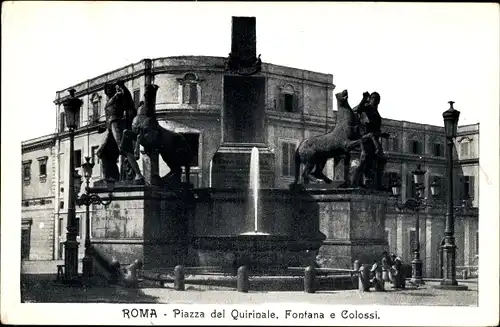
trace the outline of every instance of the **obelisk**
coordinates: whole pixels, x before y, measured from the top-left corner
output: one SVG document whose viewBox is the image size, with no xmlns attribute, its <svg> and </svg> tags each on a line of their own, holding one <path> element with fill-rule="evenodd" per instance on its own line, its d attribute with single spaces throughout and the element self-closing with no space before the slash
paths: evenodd
<svg viewBox="0 0 500 327">
<path fill-rule="evenodd" d="M 268 149 L 265 121 L 266 79 L 261 72 L 261 61 L 256 52 L 256 17 L 232 17 L 231 52 L 227 60 L 223 84 L 223 96 L 224 100 L 222 114 L 222 143 L 213 158 L 212 175 L 212 187 L 243 188 L 248 187 L 249 177 L 250 154 L 253 147 L 257 147 L 259 151 L 261 174 L 260 178 L 262 187 L 274 187 L 274 154 Z"/>
</svg>

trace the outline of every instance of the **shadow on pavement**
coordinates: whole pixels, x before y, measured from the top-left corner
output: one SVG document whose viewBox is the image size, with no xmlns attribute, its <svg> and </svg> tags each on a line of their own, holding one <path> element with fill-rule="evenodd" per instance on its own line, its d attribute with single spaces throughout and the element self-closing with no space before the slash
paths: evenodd
<svg viewBox="0 0 500 327">
<path fill-rule="evenodd" d="M 99 303 L 158 303 L 158 297 L 150 296 L 145 294 L 139 289 L 131 289 L 113 285 L 113 286 L 84 289 L 80 287 L 72 287 L 55 281 L 55 275 L 21 275 L 21 302 L 26 303 L 80 303 L 84 302 Z"/>
</svg>

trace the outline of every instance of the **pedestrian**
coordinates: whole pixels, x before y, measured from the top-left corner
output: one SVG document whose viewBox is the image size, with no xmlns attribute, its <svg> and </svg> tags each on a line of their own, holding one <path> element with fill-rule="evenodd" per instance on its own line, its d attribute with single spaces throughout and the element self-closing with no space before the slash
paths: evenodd
<svg viewBox="0 0 500 327">
<path fill-rule="evenodd" d="M 387 251 L 384 251 L 382 255 L 381 263 L 382 273 L 382 280 L 385 282 L 391 282 L 390 273 L 390 269 L 392 265 L 392 261 Z"/>
</svg>

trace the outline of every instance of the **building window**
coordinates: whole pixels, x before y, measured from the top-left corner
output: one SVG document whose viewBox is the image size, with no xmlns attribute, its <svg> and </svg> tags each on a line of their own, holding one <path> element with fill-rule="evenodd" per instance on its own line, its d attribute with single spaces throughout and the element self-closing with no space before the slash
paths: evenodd
<svg viewBox="0 0 500 327">
<path fill-rule="evenodd" d="M 39 163 L 39 176 L 42 177 L 47 175 L 47 157 L 43 157 L 38 159 Z"/>
<path fill-rule="evenodd" d="M 60 209 L 64 209 L 64 201 L 60 201 L 59 207 Z"/>
<path fill-rule="evenodd" d="M 416 140 L 412 140 L 410 144 L 410 149 L 411 153 L 416 154 L 420 154 L 422 153 L 422 149 L 421 142 L 420 142 Z"/>
<path fill-rule="evenodd" d="M 98 163 L 100 162 L 100 158 L 97 155 L 97 149 L 100 147 L 98 146 L 93 146 L 91 149 L 91 159 L 93 163 Z"/>
<path fill-rule="evenodd" d="M 282 145 L 282 150 L 281 154 L 282 160 L 282 176 L 294 176 L 295 172 L 295 162 L 294 157 L 296 149 L 296 143 L 288 142 L 283 142 Z"/>
<path fill-rule="evenodd" d="M 433 156 L 441 157 L 443 154 L 443 145 L 439 143 L 435 143 L 434 145 L 433 143 Z"/>
<path fill-rule="evenodd" d="M 184 75 L 184 78 L 178 79 L 181 87 L 180 91 L 182 96 L 181 102 L 187 104 L 198 104 L 200 99 L 199 98 L 199 91 L 200 91 L 199 87 L 201 80 L 193 73 L 188 73 Z"/>
<path fill-rule="evenodd" d="M 75 150 L 74 153 L 74 168 L 78 168 L 81 167 L 82 163 L 82 151 L 80 150 Z"/>
<path fill-rule="evenodd" d="M 392 139 L 392 151 L 397 152 L 399 151 L 399 142 L 398 138 L 394 137 Z"/>
<path fill-rule="evenodd" d="M 298 112 L 298 97 L 294 89 L 291 85 L 287 85 L 283 87 L 282 87 L 280 91 L 279 106 L 280 110 L 286 112 Z"/>
<path fill-rule="evenodd" d="M 92 104 L 92 111 L 93 112 L 89 113 L 89 123 L 95 123 L 99 121 L 100 115 L 100 103 L 101 97 L 96 93 L 94 93 L 91 98 L 90 101 Z"/>
<path fill-rule="evenodd" d="M 463 184 L 462 182 L 463 192 L 462 190 L 463 198 L 461 199 L 467 200 L 472 199 L 470 200 L 474 199 L 474 176 L 463 176 Z"/>
<path fill-rule="evenodd" d="M 23 170 L 23 180 L 25 184 L 29 184 L 31 179 L 31 165 L 32 161 L 30 160 L 26 161 L 25 160 L 22 164 Z"/>
<path fill-rule="evenodd" d="M 89 120 L 92 122 L 96 122 L 98 121 L 100 116 L 99 113 L 99 102 L 93 102 L 92 105 L 92 115 Z"/>
<path fill-rule="evenodd" d="M 38 158 L 39 168 L 39 178 L 42 183 L 46 182 L 47 172 L 47 161 L 48 157 L 41 157 L 43 158 Z"/>
<path fill-rule="evenodd" d="M 199 165 L 199 134 L 197 133 L 182 133 L 189 145 L 192 153 L 192 158 L 190 163 L 191 167 L 198 167 Z"/>
<path fill-rule="evenodd" d="M 410 172 L 408 175 L 407 173 L 406 191 L 406 197 L 409 198 L 414 198 L 416 194 L 416 190 L 415 186 L 414 179 L 413 175 Z"/>
<path fill-rule="evenodd" d="M 190 104 L 195 104 L 198 102 L 197 95 L 197 84 L 193 83 L 186 83 L 183 88 L 183 103 Z"/>
<path fill-rule="evenodd" d="M 133 92 L 133 99 L 135 108 L 139 108 L 140 104 L 140 89 L 135 89 Z"/>
<path fill-rule="evenodd" d="M 294 95 L 292 94 L 285 94 L 284 97 L 284 110 L 287 112 L 294 112 Z"/>
<path fill-rule="evenodd" d="M 443 176 L 433 176 L 431 183 L 434 182 L 440 187 L 441 192 L 439 196 L 439 198 L 442 198 L 444 194 L 445 189 L 444 180 L 442 177 Z"/>
<path fill-rule="evenodd" d="M 469 156 L 469 142 L 464 142 L 460 144 L 460 156 L 461 158 L 465 158 Z"/>
</svg>

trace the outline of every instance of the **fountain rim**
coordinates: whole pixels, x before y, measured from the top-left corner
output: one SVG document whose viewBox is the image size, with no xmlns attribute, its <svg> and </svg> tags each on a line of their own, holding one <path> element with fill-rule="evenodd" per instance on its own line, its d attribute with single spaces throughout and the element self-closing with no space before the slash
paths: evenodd
<svg viewBox="0 0 500 327">
<path fill-rule="evenodd" d="M 276 194 L 291 195 L 359 195 L 386 196 L 390 195 L 390 191 L 382 191 L 359 188 L 337 188 L 320 185 L 315 185 L 311 187 L 307 187 L 299 183 L 296 187 L 282 188 L 275 187 L 273 188 L 265 187 L 259 188 L 259 197 Z M 173 192 L 171 193 L 182 192 L 191 193 L 196 195 L 207 194 L 229 194 L 238 195 L 236 194 L 250 195 L 253 190 L 247 187 L 235 188 L 211 187 L 194 188 L 192 187 L 164 187 L 156 185 L 118 185 L 113 188 L 112 193 L 119 192 L 155 192 L 164 193 Z M 96 186 L 89 189 L 94 193 L 110 193 L 109 187 Z"/>
</svg>

